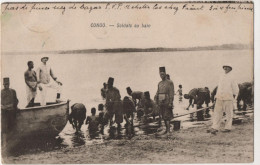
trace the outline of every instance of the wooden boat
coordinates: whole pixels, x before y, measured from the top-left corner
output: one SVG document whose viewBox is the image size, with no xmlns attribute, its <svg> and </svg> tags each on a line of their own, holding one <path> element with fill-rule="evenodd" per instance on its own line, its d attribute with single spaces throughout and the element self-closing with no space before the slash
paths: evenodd
<svg viewBox="0 0 260 165">
<path fill-rule="evenodd" d="M 46 106 L 36 106 L 28 108 L 20 109 L 17 113 L 16 119 L 16 123 L 14 127 L 11 131 L 6 134 L 6 146 L 7 148 L 11 148 L 15 146 L 18 142 L 21 142 L 23 138 L 28 138 L 32 139 L 37 138 L 48 138 L 57 136 L 64 128 L 68 120 L 69 110 L 69 99 L 66 103 L 65 101 L 58 103 L 49 103 L 48 102 Z"/>
</svg>

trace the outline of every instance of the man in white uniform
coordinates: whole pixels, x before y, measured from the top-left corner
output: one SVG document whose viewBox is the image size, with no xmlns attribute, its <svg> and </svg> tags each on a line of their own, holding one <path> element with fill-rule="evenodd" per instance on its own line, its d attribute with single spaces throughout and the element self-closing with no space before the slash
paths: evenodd
<svg viewBox="0 0 260 165">
<path fill-rule="evenodd" d="M 223 116 L 223 112 L 227 113 L 226 114 L 226 120 L 225 127 L 223 131 L 224 132 L 229 132 L 231 131 L 233 115 L 233 103 L 234 103 L 239 91 L 238 85 L 237 84 L 234 80 L 231 73 L 230 73 L 232 69 L 231 65 L 224 65 L 223 68 L 225 72 L 225 73 L 220 79 L 220 80 L 218 84 L 218 88 L 216 96 L 216 102 L 214 110 L 213 119 L 213 123 L 212 127 L 210 131 L 212 134 L 216 134 L 218 131 L 220 126 L 221 120 Z"/>
<path fill-rule="evenodd" d="M 40 92 L 41 96 L 41 106 L 46 105 L 46 100 L 47 88 L 52 88 L 56 89 L 57 93 L 57 97 L 56 102 L 59 102 L 60 100 L 60 96 L 62 83 L 61 82 L 57 80 L 57 78 L 54 74 L 50 66 L 48 64 L 47 66 L 48 57 L 45 57 L 41 58 L 42 63 L 40 67 L 38 68 L 37 73 L 37 79 Z M 50 81 L 50 77 L 52 77 L 52 78 L 55 82 Z"/>
</svg>

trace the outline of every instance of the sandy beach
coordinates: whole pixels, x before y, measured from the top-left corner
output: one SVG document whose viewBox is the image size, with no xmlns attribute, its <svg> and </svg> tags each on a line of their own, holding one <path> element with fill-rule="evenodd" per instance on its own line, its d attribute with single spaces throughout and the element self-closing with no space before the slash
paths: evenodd
<svg viewBox="0 0 260 165">
<path fill-rule="evenodd" d="M 197 163 L 250 163 L 254 161 L 254 123 L 253 116 L 244 118 L 243 123 L 233 125 L 233 130 L 229 133 L 218 132 L 216 136 L 211 134 L 206 131 L 210 126 L 212 122 L 208 121 L 204 126 L 173 131 L 169 137 L 156 136 L 156 134 L 146 135 L 138 135 L 129 140 L 125 139 L 117 140 L 106 140 L 101 144 L 85 145 L 77 147 L 69 147 L 47 152 L 42 151 L 37 153 L 21 155 L 17 157 L 12 156 L 4 159 L 3 163 L 22 164 L 70 164 L 115 163 Z"/>
</svg>

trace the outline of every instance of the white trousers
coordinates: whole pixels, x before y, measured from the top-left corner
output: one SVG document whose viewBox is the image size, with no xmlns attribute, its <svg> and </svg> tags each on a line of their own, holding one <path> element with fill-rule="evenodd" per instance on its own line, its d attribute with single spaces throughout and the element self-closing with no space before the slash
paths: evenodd
<svg viewBox="0 0 260 165">
<path fill-rule="evenodd" d="M 231 100 L 218 100 L 217 98 L 214 110 L 213 119 L 213 123 L 212 128 L 218 130 L 219 130 L 221 122 L 223 116 L 223 112 L 227 113 L 226 114 L 226 118 L 225 129 L 231 130 L 232 125 L 233 113 L 233 101 Z"/>
<path fill-rule="evenodd" d="M 37 92 L 36 91 L 32 91 L 31 88 L 29 88 L 26 84 L 26 88 L 27 100 L 27 104 L 34 98 L 36 97 Z"/>
<path fill-rule="evenodd" d="M 41 98 L 41 102 L 39 103 L 43 106 L 44 105 L 46 105 L 46 97 L 48 88 L 50 88 L 55 89 L 57 93 L 61 93 L 61 86 L 54 82 L 51 82 L 47 84 L 40 83 L 39 85 L 42 87 L 42 91 L 40 91 Z"/>
</svg>

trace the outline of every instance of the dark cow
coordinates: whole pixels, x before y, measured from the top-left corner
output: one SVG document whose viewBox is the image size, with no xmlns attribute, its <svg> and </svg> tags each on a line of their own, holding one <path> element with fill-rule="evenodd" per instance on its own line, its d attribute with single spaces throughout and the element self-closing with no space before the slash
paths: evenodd
<svg viewBox="0 0 260 165">
<path fill-rule="evenodd" d="M 76 132 L 80 131 L 81 127 L 84 122 L 84 121 L 86 118 L 86 111 L 87 111 L 85 106 L 83 104 L 79 103 L 75 103 L 75 104 L 71 106 L 71 112 L 69 116 L 69 120 L 70 124 L 72 124 L 73 129 L 76 129 Z"/>
<path fill-rule="evenodd" d="M 239 93 L 237 99 L 237 106 L 238 110 L 241 110 L 240 102 L 243 101 L 243 105 L 242 110 L 246 110 L 247 106 L 248 105 L 253 103 L 253 83 L 249 82 L 245 82 L 241 84 L 239 84 Z"/>
</svg>

